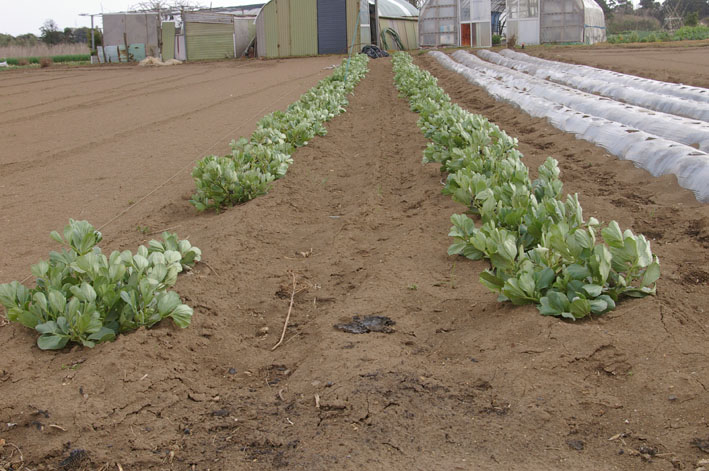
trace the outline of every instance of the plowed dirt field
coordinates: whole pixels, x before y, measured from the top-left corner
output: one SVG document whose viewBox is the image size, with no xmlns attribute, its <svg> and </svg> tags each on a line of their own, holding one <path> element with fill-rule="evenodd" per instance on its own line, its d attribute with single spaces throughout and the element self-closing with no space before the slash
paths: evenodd
<svg viewBox="0 0 709 471">
<path fill-rule="evenodd" d="M 330 72 L 323 68 L 339 60 L 331 57 L 277 61 L 226 62 L 147 70 L 134 67 L 41 70 L 0 74 L 0 221 L 0 282 L 25 279 L 31 265 L 55 248 L 48 232 L 62 228 L 68 218 L 87 219 L 102 230 L 104 251 L 134 249 L 168 228 L 203 250 L 203 262 L 179 278 L 176 289 L 195 312 L 191 327 L 180 330 L 167 321 L 91 349 L 73 347 L 57 353 L 38 350 L 35 333 L 18 325 L 0 326 L 0 470 L 187 470 L 286 469 L 305 470 L 692 469 L 709 456 L 709 207 L 699 203 L 671 177 L 657 178 L 495 100 L 422 54 L 415 61 L 435 74 L 452 99 L 472 112 L 482 114 L 516 137 L 531 172 L 550 154 L 559 160 L 566 192 L 578 192 L 586 214 L 646 234 L 663 264 L 656 297 L 621 302 L 616 310 L 600 318 L 573 323 L 541 316 L 535 308 L 501 304 L 477 279 L 486 264 L 447 256 L 449 216 L 465 209 L 440 193 L 442 179 L 437 166 L 420 164 L 426 141 L 416 126 L 417 117 L 394 89 L 389 59 L 371 60 L 369 74 L 356 88 L 347 112 L 328 123 L 328 132 L 297 151 L 288 173 L 267 195 L 219 214 L 197 214 L 188 201 L 193 185 L 189 172 L 194 161 L 208 152 L 227 153 L 229 139 L 249 134 L 263 114 L 284 107 Z M 332 326 L 365 315 L 389 316 L 395 323 L 392 333 L 349 334 Z M 272 352 L 287 314 L 295 276 L 296 296 L 284 344 Z M 650 78 L 659 72 L 650 63 L 632 69 Z M 674 48 L 675 58 L 694 48 Z"/>
</svg>

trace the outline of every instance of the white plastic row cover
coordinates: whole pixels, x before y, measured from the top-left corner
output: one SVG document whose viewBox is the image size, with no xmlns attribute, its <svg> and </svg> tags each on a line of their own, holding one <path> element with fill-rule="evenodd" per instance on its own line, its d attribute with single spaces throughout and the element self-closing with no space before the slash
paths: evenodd
<svg viewBox="0 0 709 471">
<path fill-rule="evenodd" d="M 621 85 L 604 79 L 592 77 L 586 77 L 568 72 L 568 64 L 561 62 L 535 60 L 536 58 L 509 49 L 505 49 L 499 52 L 505 58 L 505 62 L 499 62 L 493 58 L 487 59 L 483 53 L 480 56 L 497 64 L 503 65 L 536 77 L 592 93 L 653 110 L 709 122 L 709 104 L 702 102 L 649 91 L 625 85 Z"/>
<path fill-rule="evenodd" d="M 457 61 L 491 75 L 517 89 L 528 91 L 554 102 L 559 103 L 581 112 L 631 126 L 640 130 L 709 152 L 709 123 L 649 110 L 641 107 L 625 104 L 614 100 L 584 92 L 545 80 L 508 68 L 505 63 L 512 60 L 490 51 L 482 50 L 477 54 L 493 62 L 503 64 L 502 66 L 483 61 L 477 57 L 462 51 L 455 52 L 453 56 Z"/>
<path fill-rule="evenodd" d="M 547 67 L 560 67 L 569 74 L 603 80 L 616 85 L 620 85 L 667 96 L 673 96 L 709 105 L 709 89 L 654 80 L 588 66 L 556 62 L 518 53 L 507 49 L 500 52 L 506 56 Z"/>
<path fill-rule="evenodd" d="M 697 199 L 702 202 L 709 202 L 709 155 L 694 148 L 652 135 L 616 122 L 575 111 L 565 106 L 511 87 L 492 77 L 454 61 L 444 53 L 433 50 L 430 54 L 445 67 L 462 75 L 470 82 L 484 89 L 494 98 L 517 106 L 532 116 L 545 118 L 558 129 L 575 134 L 579 138 L 589 141 L 602 147 L 615 156 L 632 161 L 638 166 L 647 170 L 654 176 L 673 174 L 677 176 L 680 185 L 694 192 Z"/>
</svg>

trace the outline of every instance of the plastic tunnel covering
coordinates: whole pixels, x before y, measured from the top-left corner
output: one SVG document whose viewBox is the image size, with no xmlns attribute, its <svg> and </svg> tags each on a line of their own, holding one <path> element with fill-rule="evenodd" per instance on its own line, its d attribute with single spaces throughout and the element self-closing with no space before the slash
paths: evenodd
<svg viewBox="0 0 709 471">
<path fill-rule="evenodd" d="M 709 104 L 691 99 L 683 98 L 664 93 L 644 89 L 640 83 L 634 85 L 626 85 L 615 83 L 611 80 L 583 76 L 574 74 L 569 71 L 569 64 L 565 63 L 543 60 L 507 49 L 498 52 L 508 60 L 505 65 L 514 69 L 537 77 L 580 90 L 649 109 L 709 122 Z M 701 93 L 697 93 L 701 99 Z"/>
<path fill-rule="evenodd" d="M 479 59 L 463 51 L 457 51 L 453 56 L 458 60 L 468 63 L 470 67 L 455 61 L 443 53 L 437 52 L 430 53 L 445 67 L 462 75 L 470 82 L 484 89 L 497 100 L 513 104 L 532 116 L 545 118 L 556 128 L 598 145 L 619 158 L 633 161 L 637 166 L 645 169 L 655 176 L 675 174 L 681 186 L 694 192 L 697 199 L 702 202 L 709 202 L 709 155 L 692 147 L 607 119 L 580 112 L 546 98 L 542 98 L 527 90 L 516 88 L 497 79 L 494 69 Z"/>
</svg>

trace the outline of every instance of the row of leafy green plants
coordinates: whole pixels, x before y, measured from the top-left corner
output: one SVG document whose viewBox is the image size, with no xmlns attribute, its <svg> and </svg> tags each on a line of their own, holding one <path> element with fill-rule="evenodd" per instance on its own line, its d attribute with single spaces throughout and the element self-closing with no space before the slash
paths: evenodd
<svg viewBox="0 0 709 471">
<path fill-rule="evenodd" d="M 115 339 L 118 334 L 144 326 L 149 327 L 169 316 L 180 328 L 189 325 L 194 310 L 182 303 L 178 293 L 169 290 L 175 283 L 180 272 L 193 266 L 201 257 L 201 251 L 186 240 L 178 240 L 177 234 L 166 232 L 162 234 L 163 241 L 151 240 L 147 246 L 140 246 L 135 253 L 114 251 L 107 257 L 98 245 L 103 235 L 86 221 L 70 220 L 62 235 L 55 231 L 51 233 L 51 238 L 65 247 L 59 252 L 52 251 L 48 259 L 33 265 L 31 271 L 36 280 L 35 287 L 30 289 L 16 281 L 0 285 L 0 302 L 6 309 L 8 319 L 36 330 L 40 335 L 37 340 L 39 348 L 47 350 L 62 349 L 69 341 L 92 347 L 97 343 Z"/>
<path fill-rule="evenodd" d="M 186 240 L 179 240 L 176 234 L 164 232 L 162 241 L 152 240 L 134 253 L 126 251 L 104 255 L 98 245 L 103 235 L 86 221 L 70 220 L 62 235 L 55 231 L 50 237 L 65 247 L 59 252 L 51 252 L 49 259 L 32 266 L 32 274 L 36 278 L 35 287 L 31 289 L 16 281 L 0 285 L 0 304 L 6 308 L 8 319 L 34 329 L 40 334 L 37 340 L 39 348 L 47 350 L 61 349 L 71 341 L 91 348 L 98 343 L 115 339 L 118 334 L 136 329 L 142 326 L 149 327 L 168 317 L 183 329 L 190 324 L 193 310 L 182 301 L 177 293 L 169 290 L 176 282 L 178 273 L 191 268 L 201 257 L 201 251 Z M 211 208 L 218 210 L 247 201 L 266 192 L 271 181 L 283 176 L 292 162 L 291 155 L 296 148 L 304 145 L 315 136 L 327 134 L 323 124 L 345 110 L 348 95 L 367 72 L 368 56 L 358 55 L 336 68 L 333 73 L 303 95 L 284 112 L 274 112 L 261 119 L 251 137 L 231 142 L 232 154 L 224 157 L 209 156 L 199 162 L 193 172 L 198 191 L 190 201 L 199 211 Z"/>
<path fill-rule="evenodd" d="M 305 145 L 315 136 L 324 136 L 327 131 L 323 124 L 343 112 L 348 103 L 347 96 L 367 73 L 368 56 L 358 53 L 334 69 L 333 73 L 322 80 L 288 107 L 286 111 L 276 111 L 265 116 L 257 124 L 257 128 L 248 139 L 242 138 L 231 142 L 231 154 L 224 156 L 210 155 L 199 161 L 192 174 L 197 189 L 190 201 L 200 212 L 209 209 L 219 210 L 248 201 L 267 192 L 272 182 L 284 176 L 293 160 L 291 156 L 295 149 Z"/>
<path fill-rule="evenodd" d="M 467 214 L 456 214 L 451 217 L 453 225 L 449 235 L 455 240 L 447 252 L 451 255 L 462 255 L 473 260 L 488 259 L 490 266 L 480 276 L 480 281 L 499 296 L 499 300 L 518 304 L 536 304 L 541 314 L 576 319 L 609 312 L 623 296 L 640 297 L 655 293 L 660 272 L 659 259 L 652 254 L 649 243 L 643 235 L 635 235 L 629 229 L 623 232 L 614 220 L 604 227 L 594 218 L 584 219 L 577 194 L 563 197 L 558 162 L 550 157 L 539 168 L 537 180 L 532 180 L 517 148 L 517 141 L 482 116 L 470 113 L 453 103 L 431 74 L 416 67 L 407 53 L 395 53 L 394 58 L 395 84 L 402 95 L 408 98 L 412 110 L 420 114 L 418 125 L 430 142 L 424 152 L 423 162 L 438 162 L 447 177 L 443 192 L 468 207 L 468 212 L 479 218 L 479 227 Z"/>
<path fill-rule="evenodd" d="M 75 62 L 90 62 L 90 54 L 69 54 L 67 55 L 58 55 L 49 57 L 54 63 Z M 10 65 L 16 65 L 14 66 L 29 64 L 39 64 L 43 57 L 22 57 L 20 58 L 0 58 L 0 62 L 6 62 Z"/>
<path fill-rule="evenodd" d="M 608 35 L 607 42 L 614 44 L 663 42 L 670 41 L 693 40 L 700 40 L 709 39 L 709 27 L 705 26 L 685 26 L 673 32 L 663 31 L 631 31 L 612 35 Z"/>
</svg>

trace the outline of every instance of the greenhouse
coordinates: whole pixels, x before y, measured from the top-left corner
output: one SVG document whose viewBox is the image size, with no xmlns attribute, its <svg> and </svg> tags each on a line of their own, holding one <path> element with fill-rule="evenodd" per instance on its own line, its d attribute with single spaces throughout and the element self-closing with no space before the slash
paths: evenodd
<svg viewBox="0 0 709 471">
<path fill-rule="evenodd" d="M 452 46 L 491 47 L 491 0 L 429 0 L 421 9 L 419 17 L 419 45 L 425 47 Z"/>
<path fill-rule="evenodd" d="M 603 10 L 592 0 L 507 0 L 507 38 L 515 37 L 517 43 L 531 45 L 543 43 L 577 43 L 592 44 L 606 40 L 605 20 Z"/>
</svg>

